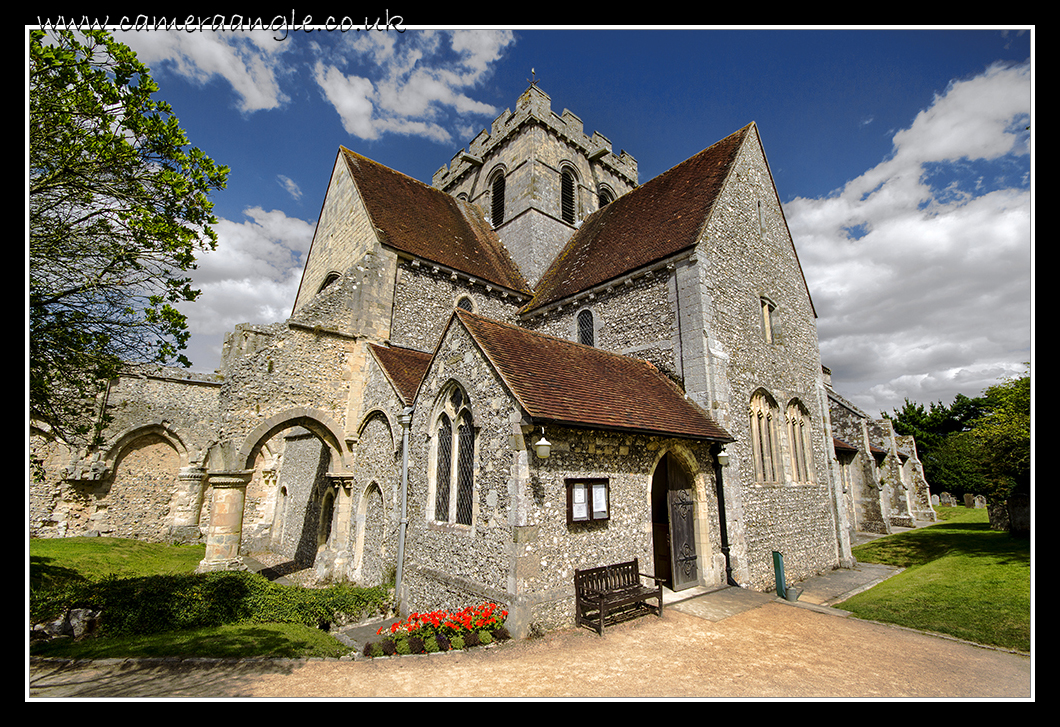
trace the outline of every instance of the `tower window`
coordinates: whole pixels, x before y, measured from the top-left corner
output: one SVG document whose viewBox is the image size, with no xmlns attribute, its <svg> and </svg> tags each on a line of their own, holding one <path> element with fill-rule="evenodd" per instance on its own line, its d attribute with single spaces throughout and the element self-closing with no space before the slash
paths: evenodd
<svg viewBox="0 0 1060 727">
<path fill-rule="evenodd" d="M 500 225 L 504 220 L 505 212 L 505 177 L 503 173 L 498 173 L 493 179 L 491 187 L 491 214 L 492 224 L 496 227 Z"/>
<path fill-rule="evenodd" d="M 569 224 L 573 224 L 575 220 L 575 179 L 573 173 L 568 170 L 564 170 L 561 175 L 561 214 L 563 221 Z"/>
</svg>

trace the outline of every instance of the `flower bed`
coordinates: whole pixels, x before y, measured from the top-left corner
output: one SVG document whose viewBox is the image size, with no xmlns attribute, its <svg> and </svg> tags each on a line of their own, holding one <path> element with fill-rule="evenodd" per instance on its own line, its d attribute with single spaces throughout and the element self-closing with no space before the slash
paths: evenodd
<svg viewBox="0 0 1060 727">
<path fill-rule="evenodd" d="M 440 652 L 467 648 L 510 639 L 510 635 L 504 625 L 508 612 L 491 603 L 485 603 L 475 608 L 469 607 L 458 612 L 438 611 L 424 614 L 413 613 L 405 620 L 379 629 L 380 641 L 365 644 L 364 655 L 369 657 Z"/>
</svg>

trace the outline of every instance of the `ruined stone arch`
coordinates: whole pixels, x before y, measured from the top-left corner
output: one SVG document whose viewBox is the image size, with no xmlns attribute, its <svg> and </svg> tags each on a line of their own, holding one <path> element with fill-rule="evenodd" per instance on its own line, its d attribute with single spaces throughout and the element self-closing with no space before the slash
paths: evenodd
<svg viewBox="0 0 1060 727">
<path fill-rule="evenodd" d="M 330 451 L 333 470 L 349 470 L 350 459 L 343 443 L 342 429 L 323 411 L 300 407 L 286 410 L 269 417 L 247 434 L 235 455 L 234 468 L 245 469 L 253 468 L 258 453 L 264 444 L 279 432 L 292 427 L 302 427 L 318 437 Z"/>
<path fill-rule="evenodd" d="M 385 499 L 381 488 L 376 480 L 372 480 L 362 491 L 358 500 L 356 516 L 357 524 L 354 547 L 355 556 L 354 573 L 354 580 L 365 586 L 374 586 L 382 584 L 387 578 L 390 565 L 390 549 L 387 540 L 388 524 L 386 514 Z"/>
<path fill-rule="evenodd" d="M 184 508 L 186 498 L 181 485 L 181 472 L 189 463 L 188 451 L 182 439 L 163 422 L 156 422 L 128 430 L 117 437 L 103 452 L 110 475 L 97 486 L 90 519 L 94 525 L 90 528 L 105 535 L 149 541 L 162 541 L 167 539 L 173 525 L 176 511 Z M 201 500 L 202 481 L 193 482 L 194 490 L 190 496 Z"/>
<path fill-rule="evenodd" d="M 179 456 L 181 467 L 187 467 L 190 463 L 189 451 L 182 438 L 162 420 L 128 429 L 115 438 L 112 443 L 103 447 L 104 459 L 112 473 L 116 463 L 125 451 L 143 437 L 155 436 L 168 443 Z"/>
<path fill-rule="evenodd" d="M 338 271 L 333 270 L 327 273 L 323 281 L 317 291 L 319 293 L 321 292 L 335 282 L 342 276 Z"/>
</svg>

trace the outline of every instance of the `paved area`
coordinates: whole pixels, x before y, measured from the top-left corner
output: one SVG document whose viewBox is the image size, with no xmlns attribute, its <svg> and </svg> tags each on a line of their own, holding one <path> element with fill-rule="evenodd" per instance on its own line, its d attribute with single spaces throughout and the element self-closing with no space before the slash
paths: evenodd
<svg viewBox="0 0 1060 727">
<path fill-rule="evenodd" d="M 736 588 L 667 593 L 664 617 L 647 616 L 607 629 L 603 638 L 586 629 L 560 631 L 540 638 L 453 653 L 360 660 L 103 660 L 97 661 L 31 660 L 27 680 L 27 696 L 36 699 L 257 699 L 440 699 L 648 699 L 747 698 L 808 699 L 903 698 L 940 699 L 1033 699 L 1031 658 L 854 618 L 834 604 L 898 572 L 883 566 L 860 564 L 854 569 L 837 571 L 797 584 L 803 590 L 798 602 L 783 601 L 772 595 Z M 347 632 L 354 641 L 375 626 Z"/>
</svg>

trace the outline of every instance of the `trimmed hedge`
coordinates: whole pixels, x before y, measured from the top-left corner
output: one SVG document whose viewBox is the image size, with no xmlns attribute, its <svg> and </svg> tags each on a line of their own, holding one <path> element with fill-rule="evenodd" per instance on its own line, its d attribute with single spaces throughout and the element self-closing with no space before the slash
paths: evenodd
<svg viewBox="0 0 1060 727">
<path fill-rule="evenodd" d="M 68 582 L 53 588 L 38 589 L 31 593 L 31 620 L 38 622 L 56 618 L 69 608 L 89 608 L 103 612 L 103 635 L 134 635 L 239 623 L 297 623 L 316 627 L 329 624 L 344 615 L 356 620 L 386 607 L 389 596 L 385 587 L 360 588 L 345 584 L 316 589 L 275 584 L 259 574 L 248 572 L 218 572 L 212 573 L 150 576 L 137 578 L 110 578 L 89 582 Z"/>
</svg>

